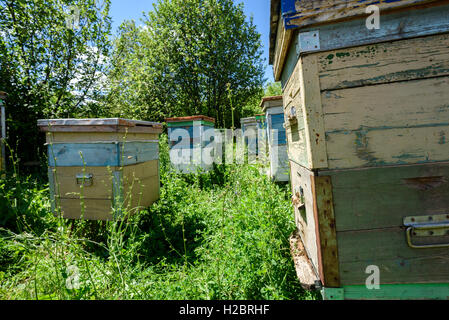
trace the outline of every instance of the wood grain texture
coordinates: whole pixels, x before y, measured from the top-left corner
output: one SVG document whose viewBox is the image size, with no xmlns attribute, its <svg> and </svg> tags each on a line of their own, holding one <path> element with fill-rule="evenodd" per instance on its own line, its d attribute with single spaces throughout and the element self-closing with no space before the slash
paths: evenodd
<svg viewBox="0 0 449 320">
<path fill-rule="evenodd" d="M 448 160 L 449 146 L 446 142 L 446 138 L 449 134 L 449 126 L 442 126 L 428 127 L 424 126 L 422 127 L 381 129 L 369 129 L 363 128 L 359 130 L 346 133 L 333 133 L 327 135 L 328 156 L 329 160 L 329 167 L 334 169 L 364 167 L 377 167 L 390 165 L 409 164 L 414 164 L 443 162 Z"/>
<path fill-rule="evenodd" d="M 434 78 L 401 82 L 324 92 L 322 96 L 326 133 L 331 134 L 335 132 L 359 130 L 364 127 L 381 129 L 410 128 L 420 126 L 444 126 L 449 125 L 449 77 Z"/>
<path fill-rule="evenodd" d="M 322 96 L 326 133 L 326 141 L 328 156 L 329 168 L 347 168 L 446 161 L 449 160 L 449 145 L 446 141 L 449 133 L 449 89 L 449 77 L 435 78 L 409 81 L 339 90 L 328 92 L 323 92 Z"/>
<path fill-rule="evenodd" d="M 48 132 L 46 135 L 47 139 L 46 143 L 81 143 L 104 142 L 126 142 L 139 141 L 158 140 L 159 135 L 155 133 L 119 133 L 111 132 L 113 133 L 99 132 L 76 132 L 78 133 L 70 132 Z"/>
<path fill-rule="evenodd" d="M 290 250 L 295 266 L 296 273 L 302 287 L 307 290 L 313 290 L 315 287 L 317 281 L 319 281 L 319 278 L 316 274 L 312 264 L 310 261 L 304 248 L 304 246 L 299 235 L 296 232 L 291 235 L 289 239 L 290 243 Z"/>
<path fill-rule="evenodd" d="M 113 219 L 112 208 L 113 200 L 93 199 L 86 199 L 82 202 L 78 199 L 60 199 L 60 208 L 64 218 L 69 219 L 78 219 L 82 218 L 88 220 L 102 220 L 104 221 Z"/>
<path fill-rule="evenodd" d="M 405 10 L 392 13 L 381 13 L 381 28 L 377 30 L 368 30 L 365 25 L 366 21 L 366 17 L 361 17 L 354 20 L 334 22 L 330 24 L 322 24 L 300 29 L 301 32 L 319 31 L 320 35 L 320 51 L 324 57 L 324 62 L 328 64 L 339 59 L 339 57 L 332 59 L 330 55 L 335 55 L 335 49 L 349 48 L 337 51 L 341 58 L 345 60 L 345 56 L 352 51 L 351 47 L 357 47 L 363 45 L 370 45 L 394 40 L 407 39 L 445 33 L 449 32 L 449 1 L 439 1 L 432 5 L 411 10 Z M 282 72 L 281 81 L 284 88 L 293 72 L 294 67 L 298 61 L 301 53 L 296 48 L 298 45 L 298 31 L 296 30 L 291 42 Z M 341 79 L 343 87 L 358 83 L 348 79 L 347 84 L 344 77 Z M 411 50 L 415 49 L 419 50 L 419 47 L 410 46 Z M 393 78 L 401 74 L 392 74 Z M 357 55 L 351 57 L 356 60 Z M 364 54 L 363 49 L 360 54 Z M 374 63 L 379 64 L 379 60 Z"/>
<path fill-rule="evenodd" d="M 388 1 L 368 0 L 364 1 L 354 0 L 343 0 L 295 1 L 287 0 L 282 3 L 290 3 L 290 12 L 286 15 L 284 6 L 283 11 L 285 23 L 285 28 L 305 27 L 322 23 L 328 23 L 345 19 L 353 18 L 359 16 L 367 16 L 365 11 L 367 6 L 374 4 L 379 7 L 382 12 L 390 10 L 423 4 L 438 1 L 426 0 L 392 0 Z"/>
<path fill-rule="evenodd" d="M 341 285 L 349 285 L 364 284 L 368 276 L 365 272 L 366 268 L 370 265 L 375 265 L 379 267 L 380 271 L 380 284 L 418 283 L 435 283 L 448 282 L 449 276 L 449 269 L 447 266 L 449 259 L 449 251 L 447 248 L 433 249 L 413 249 L 408 246 L 405 239 L 405 232 L 404 228 L 397 227 L 393 228 L 341 232 L 337 232 L 338 248 L 340 263 L 340 269 Z"/>
<path fill-rule="evenodd" d="M 44 126 L 39 126 L 40 130 L 44 132 L 76 132 L 80 133 L 85 132 L 107 132 L 111 133 L 115 132 L 126 133 L 154 133 L 159 134 L 163 131 L 162 127 L 137 126 L 131 127 L 125 126 L 103 125 L 81 126 L 63 125 L 58 126 L 50 126 L 52 127 Z"/>
<path fill-rule="evenodd" d="M 403 223 L 403 218 L 407 216 L 413 216 L 449 213 L 449 163 L 440 163 L 440 164 L 406 165 L 390 167 L 334 171 L 323 171 L 319 174 L 332 176 L 334 208 L 336 219 L 336 231 L 351 231 L 395 227 L 401 227 Z"/>
<path fill-rule="evenodd" d="M 308 154 L 308 168 L 315 169 L 324 168 L 328 168 L 323 113 L 320 88 L 318 76 L 317 57 L 313 55 L 309 56 L 303 57 L 300 60 L 302 73 L 300 75 L 301 94 L 303 110 L 303 115 L 305 122 L 305 138 L 307 142 Z"/>
<path fill-rule="evenodd" d="M 274 78 L 276 82 L 280 80 L 282 71 L 284 67 L 285 61 L 288 54 L 288 50 L 293 34 L 293 30 L 285 30 L 284 25 L 281 20 L 279 24 L 278 22 L 278 27 L 276 39 L 276 43 L 274 51 L 273 68 Z"/>
<path fill-rule="evenodd" d="M 94 166 L 104 167 L 107 166 L 118 166 L 135 164 L 158 159 L 159 155 L 159 147 L 157 141 L 137 141 L 124 143 L 112 142 L 86 143 L 57 143 L 48 145 L 49 166 L 71 167 Z"/>
<path fill-rule="evenodd" d="M 332 184 L 330 176 L 313 176 L 311 182 L 311 187 L 313 196 L 314 206 L 315 233 L 317 242 L 319 271 L 321 281 L 324 286 L 329 287 L 340 287 L 339 258 L 337 243 L 337 238 L 335 226 L 336 225 L 333 205 Z"/>
<path fill-rule="evenodd" d="M 381 285 L 379 290 L 368 290 L 365 285 L 344 286 L 341 288 L 323 288 L 322 292 L 323 300 L 405 300 L 447 300 L 449 296 L 449 283 L 419 284 L 412 283 L 410 284 L 397 284 L 389 285 L 387 284 Z"/>
<path fill-rule="evenodd" d="M 318 55 L 318 62 L 321 91 L 331 90 L 386 83 L 449 75 L 449 34 L 443 34 L 413 39 L 390 42 L 326 52 Z M 447 20 L 449 25 L 449 15 Z"/>
<path fill-rule="evenodd" d="M 290 161 L 291 179 L 291 187 L 294 198 L 299 199 L 300 203 L 304 204 L 303 208 L 294 202 L 295 220 L 299 235 L 301 238 L 306 252 L 313 265 L 316 274 L 318 274 L 319 263 L 318 250 L 317 245 L 316 222 L 314 218 L 314 198 L 312 190 L 312 180 L 313 172 L 310 171 L 299 165 L 294 162 Z"/>
<path fill-rule="evenodd" d="M 304 29 L 300 29 L 300 34 L 312 31 L 319 32 L 319 41 L 320 45 L 319 49 L 301 48 L 298 53 L 303 54 L 310 52 L 325 52 L 337 49 L 355 47 L 368 44 L 372 44 L 395 40 L 408 39 L 449 32 L 449 5 L 441 5 L 437 7 L 423 8 L 416 10 L 410 10 L 387 14 L 381 11 L 379 29 L 367 29 L 366 23 L 368 15 L 357 19 L 312 27 Z"/>
</svg>

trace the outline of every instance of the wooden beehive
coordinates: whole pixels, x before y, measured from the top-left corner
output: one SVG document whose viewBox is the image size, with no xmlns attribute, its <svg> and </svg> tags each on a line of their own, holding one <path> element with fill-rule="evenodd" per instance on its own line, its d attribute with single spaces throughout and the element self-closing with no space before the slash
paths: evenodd
<svg viewBox="0 0 449 320">
<path fill-rule="evenodd" d="M 272 97 L 267 97 L 263 98 L 260 106 L 265 113 L 266 117 L 267 136 L 268 144 L 270 168 L 269 175 L 276 181 L 289 181 L 289 174 L 290 174 L 288 157 L 287 152 L 287 147 L 286 132 L 284 126 L 284 113 L 282 96 L 274 96 Z"/>
<path fill-rule="evenodd" d="M 38 120 L 38 127 L 47 134 L 46 139 L 48 151 L 49 177 L 53 208 L 55 212 L 61 212 L 65 218 L 75 219 L 82 218 L 92 220 L 109 220 L 125 213 L 131 213 L 138 208 L 145 208 L 151 204 L 159 198 L 159 135 L 162 131 L 162 125 L 154 122 L 140 121 L 114 118 L 112 119 L 62 119 Z"/>
<path fill-rule="evenodd" d="M 341 1 L 281 1 L 271 0 L 271 46 L 270 59 L 276 79 L 282 81 L 293 199 L 302 253 L 296 255 L 300 279 L 305 287 L 321 286 L 324 299 L 358 299 L 447 298 L 449 294 L 449 226 L 449 56 L 449 5 L 444 1 Z M 366 22 L 369 15 L 364 12 L 369 4 L 376 4 L 381 13 L 380 28 L 368 30 Z M 371 290 L 366 284 L 373 266 L 379 270 L 380 288 Z"/>
<path fill-rule="evenodd" d="M 210 161 L 205 159 L 203 149 L 207 147 L 213 138 L 214 131 L 209 131 L 214 129 L 215 123 L 215 119 L 207 116 L 199 115 L 195 116 L 170 118 L 165 119 L 167 124 L 170 149 L 170 158 L 173 165 L 179 172 L 183 173 L 204 172 L 212 169 L 213 165 Z"/>
<path fill-rule="evenodd" d="M 244 143 L 247 149 L 247 157 L 248 163 L 256 163 L 257 159 L 257 155 L 258 147 L 257 148 L 258 140 L 258 127 L 256 117 L 249 117 L 245 118 L 241 118 L 240 120 L 242 132 Z"/>
</svg>

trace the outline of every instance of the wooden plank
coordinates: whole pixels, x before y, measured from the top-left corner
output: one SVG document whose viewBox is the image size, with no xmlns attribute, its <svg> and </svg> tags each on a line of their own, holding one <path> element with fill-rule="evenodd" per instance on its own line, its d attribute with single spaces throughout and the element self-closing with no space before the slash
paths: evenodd
<svg viewBox="0 0 449 320">
<path fill-rule="evenodd" d="M 313 266 L 317 275 L 318 273 L 319 260 L 318 255 L 317 240 L 315 231 L 316 229 L 316 222 L 314 218 L 314 199 L 312 189 L 312 178 L 313 172 L 304 168 L 290 160 L 291 176 L 290 174 L 291 182 L 291 188 L 293 196 L 293 201 L 295 216 L 295 220 L 299 235 L 304 245 L 304 248 Z M 304 203 L 304 207 L 300 206 Z"/>
<path fill-rule="evenodd" d="M 113 196 L 112 179 L 113 181 L 113 173 L 118 168 L 110 168 L 109 170 L 105 167 L 85 167 L 87 168 L 79 167 L 50 167 L 50 170 L 54 172 L 53 174 L 56 179 L 58 188 L 57 196 L 62 198 L 75 199 L 79 199 L 81 194 L 87 199 L 107 199 L 112 200 Z M 83 174 L 83 170 L 85 174 L 91 174 L 93 177 L 91 186 L 86 186 L 82 187 L 77 182 L 76 176 Z"/>
<path fill-rule="evenodd" d="M 288 62 L 288 68 L 291 69 L 291 75 L 286 83 L 284 87 L 283 94 L 283 105 L 285 110 L 288 107 L 294 102 L 294 105 L 300 105 L 302 100 L 301 101 L 300 93 L 301 85 L 300 81 L 301 65 L 298 60 L 299 59 L 294 59 L 294 63 Z"/>
<path fill-rule="evenodd" d="M 403 223 L 403 218 L 407 216 L 414 216 L 449 213 L 449 163 L 442 163 L 438 164 L 408 165 L 389 167 L 320 172 L 320 174 L 332 176 L 334 208 L 336 217 L 336 231 L 348 231 L 394 227 L 401 227 Z"/>
<path fill-rule="evenodd" d="M 64 218 L 69 219 L 80 219 L 81 213 L 83 208 L 84 212 L 83 219 L 92 220 L 112 220 L 112 200 L 94 199 L 86 199 L 82 202 L 78 199 L 60 199 L 61 210 Z"/>
<path fill-rule="evenodd" d="M 335 132 L 359 130 L 364 127 L 368 130 L 377 129 L 411 128 L 419 126 L 441 126 L 449 125 L 449 76 L 409 81 L 354 88 L 323 92 L 322 99 L 326 134 L 330 135 Z"/>
<path fill-rule="evenodd" d="M 359 130 L 346 132 L 330 133 L 326 135 L 327 143 L 329 167 L 335 169 L 365 167 L 374 167 L 405 164 L 416 164 L 442 162 L 447 161 L 449 157 L 449 143 L 446 142 L 446 137 L 449 136 L 449 126 L 421 126 L 423 127 L 400 128 L 390 128 L 386 129 L 380 128 L 370 128 L 364 127 Z"/>
<path fill-rule="evenodd" d="M 116 142 L 88 143 L 59 143 L 48 145 L 49 166 L 72 167 L 95 166 L 101 167 L 129 165 L 158 159 L 158 141 L 146 141 L 148 142 L 136 141 L 138 142 L 114 143 Z M 82 152 L 82 158 L 80 154 Z"/>
<path fill-rule="evenodd" d="M 379 290 L 368 290 L 365 285 L 344 286 L 341 288 L 323 288 L 322 293 L 324 300 L 394 300 L 447 300 L 449 297 L 449 283 L 436 283 L 434 284 L 405 284 L 381 285 Z"/>
<path fill-rule="evenodd" d="M 128 142 L 123 144 L 122 151 L 122 156 L 121 165 L 125 165 L 125 166 L 159 159 L 159 146 L 158 142 Z"/>
<path fill-rule="evenodd" d="M 400 227 L 391 228 L 353 231 L 337 232 L 340 275 L 341 279 L 341 285 L 348 285 L 365 284 L 366 280 L 369 275 L 365 273 L 366 268 L 371 265 L 375 265 L 379 267 L 380 273 L 380 284 L 421 283 L 432 283 L 447 282 L 449 278 L 449 269 L 446 264 L 449 259 L 449 250 L 445 248 L 421 249 L 412 249 L 407 245 L 405 233 L 405 229 Z"/>
<path fill-rule="evenodd" d="M 112 142 L 110 143 L 83 144 L 71 143 L 67 144 L 65 143 L 48 145 L 48 152 L 49 166 L 53 167 L 60 166 L 72 167 L 95 166 L 105 167 L 108 166 L 119 166 L 119 144 Z"/>
<path fill-rule="evenodd" d="M 103 132 L 50 132 L 47 135 L 47 143 L 81 143 L 104 142 L 126 142 L 139 141 L 158 140 L 159 135 L 155 133 L 119 133 L 113 132 L 111 133 Z"/>
<path fill-rule="evenodd" d="M 273 63 L 273 67 L 274 77 L 275 81 L 279 81 L 281 77 L 282 70 L 283 70 L 288 51 L 289 46 L 292 38 L 293 32 L 292 30 L 286 30 L 282 21 L 278 24 L 278 28 L 277 32 L 275 49 Z"/>
<path fill-rule="evenodd" d="M 315 169 L 328 168 L 324 125 L 323 112 L 321 99 L 320 86 L 318 77 L 317 56 L 307 56 L 300 59 L 301 67 L 300 79 L 302 104 L 303 108 L 303 115 L 305 122 L 305 138 L 307 142 L 308 156 L 308 168 Z"/>
<path fill-rule="evenodd" d="M 449 71 L 449 34 L 443 34 L 426 37 L 390 42 L 339 50 L 318 54 L 318 61 L 320 84 L 322 91 L 386 83 L 448 75 Z M 449 15 L 449 6 L 446 13 Z M 449 25 L 449 16 L 446 21 Z"/>
<path fill-rule="evenodd" d="M 57 179 L 58 190 L 57 195 L 62 198 L 79 199 L 81 193 L 85 199 L 107 199 L 112 200 L 117 188 L 116 183 L 119 183 L 123 186 L 121 187 L 126 193 L 135 180 L 136 185 L 140 185 L 143 182 L 158 176 L 159 165 L 158 160 L 152 160 L 144 163 L 122 167 L 84 167 L 50 167 L 49 169 L 53 178 L 52 180 Z M 92 175 L 92 185 L 82 187 L 77 182 L 76 176 L 84 173 Z M 123 171 L 121 180 L 116 182 L 115 172 Z M 54 181 L 52 191 L 55 191 Z"/>
<path fill-rule="evenodd" d="M 287 140 L 288 144 L 288 157 L 290 161 L 294 162 L 299 165 L 306 167 L 308 167 L 308 151 L 306 145 L 307 143 L 305 137 L 305 129 L 298 129 L 297 124 L 286 127 Z"/>
<path fill-rule="evenodd" d="M 58 187 L 56 191 L 54 187 L 51 192 L 61 195 L 56 197 L 65 218 L 74 219 L 79 219 L 81 215 L 82 202 L 84 205 L 84 218 L 91 220 L 109 220 L 113 218 L 112 211 L 112 206 L 115 206 L 115 214 L 134 213 L 139 208 L 146 208 L 154 202 L 159 199 L 159 160 L 153 161 L 121 168 L 106 168 L 92 167 L 86 168 L 85 173 L 91 173 L 93 176 L 93 184 L 80 190 L 80 186 L 76 182 L 76 174 L 82 172 L 83 168 L 72 168 L 68 167 L 60 168 L 56 168 L 55 176 L 57 179 Z"/>
<path fill-rule="evenodd" d="M 193 126 L 194 125 L 193 121 L 187 121 L 185 122 L 169 122 L 167 123 L 167 127 L 172 128 L 189 126 Z M 212 122 L 200 121 L 195 121 L 196 123 L 196 125 L 207 126 L 213 127 L 214 125 L 214 123 Z"/>
<path fill-rule="evenodd" d="M 134 179 L 133 183 L 127 184 L 125 182 L 124 191 L 124 207 L 128 212 L 133 213 L 138 209 L 143 209 L 148 207 L 157 200 L 159 199 L 159 175 Z"/>
<path fill-rule="evenodd" d="M 195 116 L 180 117 L 166 118 L 165 120 L 167 123 L 186 122 L 200 121 L 204 121 L 208 122 L 215 123 L 215 118 L 210 117 L 202 115 L 197 115 Z"/>
<path fill-rule="evenodd" d="M 434 2 L 439 2 L 434 0 L 390 0 L 386 1 L 370 0 L 363 1 L 355 0 L 324 0 L 314 1 L 310 0 L 302 1 L 294 1 L 284 0 L 283 3 L 286 2 L 293 6 L 287 14 L 282 8 L 286 29 L 301 27 L 303 28 L 307 26 L 343 20 L 360 16 L 368 16 L 365 11 L 367 6 L 374 4 L 380 8 L 381 12 L 413 6 Z"/>
<path fill-rule="evenodd" d="M 331 176 L 313 176 L 311 179 L 311 187 L 313 195 L 314 207 L 315 230 L 318 252 L 318 261 L 320 278 L 323 285 L 327 287 L 340 287 L 339 256 L 337 242 L 337 237 L 335 227 L 336 224 L 334 215 Z"/>
<path fill-rule="evenodd" d="M 359 19 L 322 25 L 301 29 L 301 33 L 313 31 L 318 31 L 320 40 L 320 50 L 314 50 L 314 52 L 322 52 L 326 59 L 330 54 L 335 54 L 331 51 L 338 49 L 355 47 L 363 45 L 379 43 L 393 40 L 408 39 L 449 32 L 449 5 L 444 5 L 440 7 L 421 8 L 420 10 L 411 10 L 406 13 L 400 12 L 386 15 L 381 13 L 381 28 L 377 30 L 368 30 L 365 25 L 366 21 L 365 17 Z M 281 77 L 282 85 L 285 86 L 292 73 L 301 53 L 298 49 L 298 32 L 295 32 L 289 48 L 286 60 Z M 341 53 L 346 54 L 348 49 L 344 49 Z M 329 63 L 330 59 L 323 61 Z M 349 85 L 352 82 L 348 80 Z M 342 77 L 342 81 L 346 80 Z"/>
<path fill-rule="evenodd" d="M 291 235 L 289 239 L 290 243 L 290 250 L 295 266 L 296 273 L 302 287 L 306 290 L 315 290 L 316 283 L 319 279 L 308 257 L 303 244 L 299 235 L 296 232 Z"/>
<path fill-rule="evenodd" d="M 96 126 L 53 126 L 49 127 L 45 126 L 39 126 L 40 130 L 44 132 L 118 132 L 127 133 L 155 133 L 159 134 L 163 131 L 162 127 L 156 127 L 136 126 L 132 127 L 124 126 L 102 125 Z"/>
<path fill-rule="evenodd" d="M 293 33 L 287 53 L 284 65 L 282 70 L 280 80 L 282 88 L 286 88 L 287 85 L 291 78 L 294 74 L 295 68 L 299 60 L 299 53 L 297 50 L 298 44 L 299 46 L 298 30 L 293 30 Z"/>
</svg>

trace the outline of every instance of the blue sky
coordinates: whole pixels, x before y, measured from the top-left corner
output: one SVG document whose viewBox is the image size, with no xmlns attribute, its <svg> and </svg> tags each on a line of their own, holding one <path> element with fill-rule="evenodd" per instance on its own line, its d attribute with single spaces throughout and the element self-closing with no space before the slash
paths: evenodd
<svg viewBox="0 0 449 320">
<path fill-rule="evenodd" d="M 269 33 L 270 4 L 270 0 L 234 0 L 238 3 L 243 2 L 244 4 L 245 12 L 248 17 L 252 15 L 254 19 L 254 22 L 257 27 L 258 31 L 262 36 L 262 40 L 264 48 L 264 56 L 266 59 L 266 68 L 265 77 L 269 81 L 273 81 L 273 76 L 272 67 L 268 65 Z M 111 0 L 111 7 L 110 12 L 113 22 L 113 32 L 115 32 L 120 24 L 125 20 L 133 19 L 137 21 L 142 17 L 142 12 L 145 12 L 153 10 L 153 3 L 158 2 L 155 0 Z"/>
</svg>

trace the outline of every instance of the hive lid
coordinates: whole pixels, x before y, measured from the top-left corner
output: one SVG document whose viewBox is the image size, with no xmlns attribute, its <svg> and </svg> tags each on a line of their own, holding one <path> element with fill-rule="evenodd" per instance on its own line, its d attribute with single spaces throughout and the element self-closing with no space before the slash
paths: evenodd
<svg viewBox="0 0 449 320">
<path fill-rule="evenodd" d="M 264 97 L 261 102 L 260 104 L 260 108 L 261 106 L 263 112 L 265 112 L 267 108 L 273 107 L 282 106 L 283 100 L 283 96 L 281 95 L 279 96 L 274 96 Z M 278 102 L 273 105 L 272 104 L 266 102 Z"/>
<path fill-rule="evenodd" d="M 214 118 L 202 115 L 195 115 L 197 116 L 178 117 L 166 118 L 165 121 L 168 122 L 180 122 L 199 121 L 205 121 L 215 123 L 215 119 Z"/>
<path fill-rule="evenodd" d="M 161 133 L 163 128 L 161 123 L 146 121 L 134 120 L 118 118 L 104 118 L 100 119 L 40 119 L 37 123 L 41 130 L 47 132 L 125 132 L 127 131 L 131 133 Z"/>
</svg>

